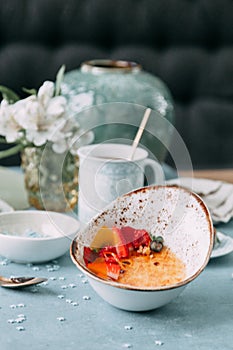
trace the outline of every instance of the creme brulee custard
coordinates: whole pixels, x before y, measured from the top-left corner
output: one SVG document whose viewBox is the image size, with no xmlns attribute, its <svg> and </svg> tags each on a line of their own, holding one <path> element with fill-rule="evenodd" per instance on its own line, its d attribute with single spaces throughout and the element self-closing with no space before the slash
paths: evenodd
<svg viewBox="0 0 233 350">
<path fill-rule="evenodd" d="M 127 265 L 123 264 L 125 268 L 123 273 L 119 275 L 118 281 L 121 283 L 139 287 L 139 286 L 152 287 L 165 286 L 174 284 L 180 282 L 185 279 L 186 273 L 186 269 L 185 264 L 169 249 L 163 246 L 163 249 L 159 252 L 148 255 L 144 255 L 136 253 L 132 255 L 128 261 Z"/>
<path fill-rule="evenodd" d="M 103 227 L 96 234 L 90 247 L 84 247 L 84 261 L 89 270 L 101 278 L 114 280 L 120 283 L 142 288 L 143 287 L 160 287 L 177 284 L 186 278 L 186 265 L 165 245 L 162 236 L 155 237 L 151 237 L 149 233 L 143 229 L 136 229 L 128 226 L 119 228 L 115 227 L 111 228 Z"/>
</svg>

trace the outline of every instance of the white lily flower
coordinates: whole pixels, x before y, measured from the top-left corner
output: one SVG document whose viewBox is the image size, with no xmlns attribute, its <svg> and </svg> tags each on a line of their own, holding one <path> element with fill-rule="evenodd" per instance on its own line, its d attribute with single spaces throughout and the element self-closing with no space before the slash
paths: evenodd
<svg viewBox="0 0 233 350">
<path fill-rule="evenodd" d="M 65 112 L 66 108 L 66 104 L 67 102 L 64 96 L 58 96 L 51 98 L 47 106 L 46 111 L 46 116 L 48 119 L 62 116 Z"/>
<path fill-rule="evenodd" d="M 14 112 L 12 108 L 12 105 L 8 104 L 8 102 L 3 99 L 0 106 L 0 134 L 5 137 L 7 142 L 11 143 L 14 142 L 20 138 L 21 136 L 20 132 L 21 128 L 20 124 L 18 124 L 14 117 Z"/>
<path fill-rule="evenodd" d="M 56 86 L 52 81 L 45 81 L 39 89 L 37 95 L 31 95 L 12 104 L 3 99 L 0 105 L 0 135 L 4 136 L 7 142 L 12 143 L 17 142 L 21 144 L 22 148 L 33 145 L 36 147 L 40 147 L 44 145 L 48 142 L 52 143 L 53 150 L 57 153 L 63 153 L 67 151 L 71 152 L 76 149 L 82 144 L 86 142 L 85 137 L 80 138 L 81 132 L 80 125 L 74 117 L 71 119 L 67 113 L 67 99 L 63 96 L 54 96 L 55 90 L 59 85 Z M 83 95 L 80 101 L 80 104 L 88 105 L 91 101 L 91 96 Z"/>
<path fill-rule="evenodd" d="M 51 132 L 49 131 L 51 130 L 39 130 L 41 131 L 35 130 L 27 130 L 26 133 L 26 137 L 28 141 L 32 143 L 37 147 L 39 147 L 45 144 L 48 140 Z"/>
<path fill-rule="evenodd" d="M 63 132 L 61 127 L 61 130 L 58 129 L 58 127 L 55 131 L 53 130 L 49 130 L 51 131 L 49 137 L 48 136 L 48 141 L 54 142 L 58 142 L 63 139 L 65 140 L 66 139 L 66 135 Z"/>
<path fill-rule="evenodd" d="M 39 89 L 38 92 L 37 96 L 40 104 L 41 104 L 46 108 L 50 100 L 53 96 L 54 95 L 54 91 L 55 87 L 53 82 L 49 81 L 45 81 Z"/>
<path fill-rule="evenodd" d="M 36 98 L 37 97 L 33 95 L 25 99 L 19 101 L 12 105 L 12 108 L 14 112 L 14 118 L 17 122 L 24 129 L 38 130 L 38 116 L 40 113 L 40 107 Z"/>
</svg>

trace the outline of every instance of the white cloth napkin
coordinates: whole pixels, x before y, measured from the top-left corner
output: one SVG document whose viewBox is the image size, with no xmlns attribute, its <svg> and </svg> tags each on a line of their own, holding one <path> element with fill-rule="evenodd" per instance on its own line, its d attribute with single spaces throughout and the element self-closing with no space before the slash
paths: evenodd
<svg viewBox="0 0 233 350">
<path fill-rule="evenodd" d="M 166 184 L 175 184 L 186 188 L 198 194 L 203 199 L 209 210 L 212 217 L 213 223 L 221 223 L 219 222 L 227 223 L 233 216 L 233 184 L 225 182 L 213 180 L 205 179 L 200 179 L 184 177 L 179 178 L 170 180 Z"/>
</svg>

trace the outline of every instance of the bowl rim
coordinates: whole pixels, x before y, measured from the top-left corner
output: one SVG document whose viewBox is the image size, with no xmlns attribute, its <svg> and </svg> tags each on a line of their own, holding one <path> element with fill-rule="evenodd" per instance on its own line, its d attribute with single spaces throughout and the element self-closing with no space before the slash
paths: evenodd
<svg viewBox="0 0 233 350">
<path fill-rule="evenodd" d="M 73 238 L 70 248 L 70 255 L 71 259 L 76 266 L 84 273 L 90 278 L 100 283 L 121 289 L 132 291 L 145 292 L 154 292 L 159 291 L 170 290 L 184 286 L 191 282 L 193 280 L 202 272 L 209 262 L 214 242 L 214 229 L 213 224 L 210 213 L 206 205 L 200 196 L 194 192 L 189 190 L 184 187 L 176 185 L 151 185 L 153 186 L 143 187 L 135 190 L 125 194 L 121 197 L 127 197 L 139 192 L 152 189 L 156 190 L 160 188 L 178 188 L 196 198 L 196 199 L 204 210 L 209 226 L 209 231 L 210 241 L 207 254 L 203 263 L 201 267 L 193 274 L 180 282 L 173 284 L 165 286 L 149 287 L 142 287 L 134 286 L 127 284 L 120 283 L 116 281 L 110 280 L 106 280 L 98 276 L 92 272 L 77 259 L 75 255 L 75 250 L 78 249 L 78 245 L 77 236 Z M 89 223 L 93 222 L 102 214 L 100 213 L 93 217 Z M 102 211 L 102 213 L 112 207 L 113 201 Z M 82 229 L 84 232 L 87 226 L 87 224 Z"/>
<path fill-rule="evenodd" d="M 8 239 L 12 241 L 17 241 L 17 240 L 21 241 L 30 242 L 53 241 L 62 239 L 63 238 L 72 238 L 73 240 L 73 236 L 80 230 L 81 225 L 79 220 L 73 217 L 69 216 L 64 213 L 50 211 L 36 210 L 17 210 L 19 211 L 14 211 L 4 212 L 0 213 L 0 220 L 2 216 L 23 215 L 37 215 L 42 216 L 46 215 L 50 216 L 66 216 L 67 218 L 77 222 L 77 229 L 67 234 L 63 234 L 62 232 L 58 232 L 61 234 L 59 236 L 55 236 L 35 237 L 29 237 L 17 235 L 11 235 L 3 234 L 1 231 L 1 224 L 0 227 L 0 239 L 5 238 L 3 239 Z M 53 220 L 52 218 L 51 221 Z"/>
</svg>

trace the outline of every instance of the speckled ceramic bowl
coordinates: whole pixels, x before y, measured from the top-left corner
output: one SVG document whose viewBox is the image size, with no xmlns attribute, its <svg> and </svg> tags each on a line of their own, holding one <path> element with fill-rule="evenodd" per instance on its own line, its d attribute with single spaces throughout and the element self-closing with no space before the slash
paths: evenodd
<svg viewBox="0 0 233 350">
<path fill-rule="evenodd" d="M 180 294 L 187 284 L 196 278 L 202 271 L 208 263 L 213 246 L 214 236 L 214 232 L 212 222 L 208 210 L 200 197 L 183 188 L 175 186 L 154 186 L 137 190 L 120 197 L 112 203 L 99 215 L 91 220 L 87 226 L 79 232 L 77 237 L 73 241 L 71 247 L 71 258 L 76 265 L 87 277 L 91 285 L 98 294 L 105 300 L 116 307 L 127 310 L 136 311 L 144 311 L 157 308 L 168 303 Z M 163 236 L 165 245 L 173 251 L 186 265 L 186 278 L 182 281 L 173 285 L 150 288 L 142 286 L 138 287 L 123 284 L 113 281 L 105 280 L 98 277 L 87 269 L 83 260 L 83 245 L 90 245 L 98 229 L 104 225 L 109 227 L 116 226 L 130 226 L 141 229 L 145 229 L 152 234 Z"/>
<path fill-rule="evenodd" d="M 27 210 L 29 211 L 15 211 L 3 213 L 0 213 L 0 255 L 1 255 L 15 262 L 24 263 L 42 263 L 56 258 L 64 254 L 68 251 L 71 243 L 78 231 L 80 224 L 76 219 L 65 214 L 45 211 Z"/>
</svg>

